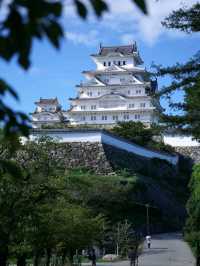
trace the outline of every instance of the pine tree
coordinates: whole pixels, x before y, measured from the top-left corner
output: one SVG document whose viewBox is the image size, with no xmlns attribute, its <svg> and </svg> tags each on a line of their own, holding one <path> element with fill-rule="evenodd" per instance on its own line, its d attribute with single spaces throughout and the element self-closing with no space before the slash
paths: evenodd
<svg viewBox="0 0 200 266">
<path fill-rule="evenodd" d="M 171 84 L 162 88 L 157 96 L 158 97 L 166 97 L 169 101 L 169 106 L 170 112 L 167 113 L 163 111 L 161 115 L 161 119 L 165 124 L 167 128 L 173 128 L 180 131 L 191 134 L 195 139 L 200 140 L 200 70 L 200 52 L 197 52 L 189 61 L 183 64 L 178 63 L 170 67 L 156 66 L 156 74 L 161 77 L 169 76 L 172 80 Z M 166 27 L 170 29 L 177 29 L 181 31 L 187 32 L 189 34 L 200 31 L 200 4 L 196 3 L 190 8 L 182 8 L 176 11 L 174 11 L 161 23 Z M 183 97 L 183 101 L 179 102 L 175 102 L 173 98 L 173 93 L 181 90 Z M 173 113 L 170 111 L 174 111 Z"/>
</svg>

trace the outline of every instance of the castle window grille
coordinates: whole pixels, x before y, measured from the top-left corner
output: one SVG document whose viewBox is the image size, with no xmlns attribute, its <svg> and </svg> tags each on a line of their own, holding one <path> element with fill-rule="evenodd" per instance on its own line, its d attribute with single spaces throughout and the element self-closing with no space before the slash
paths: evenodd
<svg viewBox="0 0 200 266">
<path fill-rule="evenodd" d="M 119 121 L 118 120 L 118 116 L 117 115 L 113 115 L 113 120 Z"/>
<path fill-rule="evenodd" d="M 91 118 L 92 121 L 95 121 L 96 120 L 96 116 L 92 115 Z"/>
<path fill-rule="evenodd" d="M 89 96 L 92 96 L 92 92 L 87 92 L 88 97 Z"/>
<path fill-rule="evenodd" d="M 135 105 L 133 104 L 129 104 L 129 108 L 134 108 Z"/>
<path fill-rule="evenodd" d="M 135 119 L 137 120 L 141 118 L 140 114 L 135 114 Z"/>
<path fill-rule="evenodd" d="M 127 114 L 124 115 L 124 120 L 129 120 L 129 115 Z"/>
</svg>

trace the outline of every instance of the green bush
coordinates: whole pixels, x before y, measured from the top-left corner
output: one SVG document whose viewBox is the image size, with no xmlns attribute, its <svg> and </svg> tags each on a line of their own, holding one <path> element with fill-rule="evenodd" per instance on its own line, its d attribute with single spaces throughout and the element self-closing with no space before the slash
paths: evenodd
<svg viewBox="0 0 200 266">
<path fill-rule="evenodd" d="M 130 122 L 119 122 L 114 128 L 110 130 L 112 134 L 113 133 L 117 135 L 125 138 L 139 145 L 141 145 L 151 149 L 155 149 L 161 151 L 170 152 L 174 152 L 174 149 L 170 146 L 163 143 L 161 132 L 162 132 L 162 128 L 157 125 L 153 124 L 149 127 L 144 125 L 143 123 L 138 121 L 139 122 L 128 121 Z"/>
</svg>

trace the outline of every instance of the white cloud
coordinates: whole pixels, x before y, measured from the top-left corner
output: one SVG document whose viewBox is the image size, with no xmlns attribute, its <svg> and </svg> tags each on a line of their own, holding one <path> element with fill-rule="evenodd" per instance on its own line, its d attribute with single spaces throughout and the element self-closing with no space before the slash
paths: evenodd
<svg viewBox="0 0 200 266">
<path fill-rule="evenodd" d="M 71 41 L 75 44 L 81 44 L 87 46 L 95 46 L 100 42 L 99 35 L 98 31 L 94 30 L 92 30 L 86 33 L 74 32 L 66 32 L 66 39 Z"/>
<path fill-rule="evenodd" d="M 68 39 L 72 40 L 77 43 L 81 43 L 87 45 L 91 45 L 90 42 L 91 40 L 93 45 L 95 43 L 93 39 L 98 38 L 105 38 L 105 35 L 114 36 L 118 38 L 122 43 L 128 43 L 139 39 L 151 45 L 155 43 L 162 36 L 177 38 L 181 37 L 185 34 L 180 34 L 180 32 L 166 29 L 161 24 L 165 17 L 169 15 L 172 11 L 177 9 L 186 4 L 185 2 L 190 6 L 196 2 L 196 0 L 185 1 L 181 0 L 146 0 L 148 6 L 148 10 L 149 14 L 146 16 L 135 6 L 131 0 L 106 0 L 110 8 L 110 12 L 104 15 L 101 21 L 96 20 L 92 14 L 85 25 L 90 25 L 90 29 L 93 28 L 95 33 L 93 34 L 91 30 L 88 34 L 84 34 L 71 31 Z M 73 20 L 71 22 L 74 27 L 83 27 L 84 23 L 82 23 L 80 19 L 77 19 L 73 5 L 66 5 L 66 15 L 67 19 L 71 18 Z"/>
<path fill-rule="evenodd" d="M 177 32 L 177 37 L 182 36 L 179 32 L 175 31 L 171 31 L 164 28 L 161 24 L 165 17 L 169 15 L 172 11 L 177 9 L 184 5 L 184 2 L 181 0 L 162 0 L 158 1 L 154 0 L 150 0 L 146 1 L 148 5 L 148 12 L 149 12 L 147 16 L 143 15 L 131 2 L 130 0 L 119 0 L 116 6 L 114 1 L 109 0 L 111 9 L 111 12 L 106 19 L 105 15 L 105 27 L 110 25 L 120 32 L 122 32 L 121 39 L 122 42 L 127 39 L 130 40 L 134 37 L 141 39 L 147 43 L 152 44 L 159 39 L 160 36 L 164 34 L 170 36 L 172 32 L 173 32 L 173 37 Z M 195 0 L 190 0 L 189 5 L 190 6 L 196 2 Z"/>
</svg>

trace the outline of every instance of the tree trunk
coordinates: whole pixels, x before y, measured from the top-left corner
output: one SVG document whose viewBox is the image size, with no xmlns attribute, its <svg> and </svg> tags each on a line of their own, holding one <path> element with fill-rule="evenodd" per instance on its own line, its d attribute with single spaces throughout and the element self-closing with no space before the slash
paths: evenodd
<svg viewBox="0 0 200 266">
<path fill-rule="evenodd" d="M 8 253 L 8 248 L 6 244 L 5 243 L 1 243 L 0 252 L 0 266 L 5 266 L 7 265 Z"/>
<path fill-rule="evenodd" d="M 40 255 L 38 251 L 35 251 L 33 263 L 34 266 L 39 266 Z"/>
<path fill-rule="evenodd" d="M 6 252 L 7 253 L 0 251 L 0 266 L 6 266 L 7 264 L 8 253 Z"/>
<path fill-rule="evenodd" d="M 49 266 L 50 264 L 51 254 L 51 250 L 52 249 L 48 248 L 46 250 L 46 266 Z"/>
<path fill-rule="evenodd" d="M 17 257 L 17 266 L 26 266 L 26 258 L 24 254 L 22 255 Z"/>
<path fill-rule="evenodd" d="M 73 249 L 70 248 L 68 251 L 68 258 L 71 265 L 73 265 L 73 257 L 75 253 Z"/>
<path fill-rule="evenodd" d="M 66 265 L 65 264 L 67 252 L 65 249 L 62 254 L 62 266 Z"/>
</svg>

